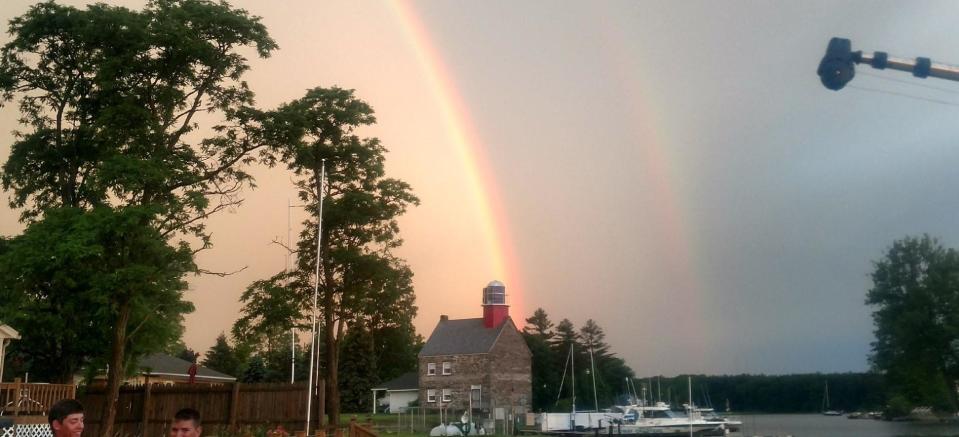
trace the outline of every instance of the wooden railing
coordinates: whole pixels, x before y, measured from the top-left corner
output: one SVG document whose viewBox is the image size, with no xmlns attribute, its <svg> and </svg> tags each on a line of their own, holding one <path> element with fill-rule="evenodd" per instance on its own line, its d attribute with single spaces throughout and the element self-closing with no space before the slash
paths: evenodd
<svg viewBox="0 0 959 437">
<path fill-rule="evenodd" d="M 369 423 L 368 426 L 364 426 L 357 422 L 355 418 L 352 418 L 349 424 L 349 437 L 378 437 L 377 433 L 372 430 L 372 423 Z"/>
<path fill-rule="evenodd" d="M 50 384 L 22 383 L 19 377 L 11 383 L 0 383 L 0 414 L 7 415 L 45 415 L 52 404 L 63 399 L 71 399 L 75 397 L 75 386 L 68 384 Z"/>
</svg>

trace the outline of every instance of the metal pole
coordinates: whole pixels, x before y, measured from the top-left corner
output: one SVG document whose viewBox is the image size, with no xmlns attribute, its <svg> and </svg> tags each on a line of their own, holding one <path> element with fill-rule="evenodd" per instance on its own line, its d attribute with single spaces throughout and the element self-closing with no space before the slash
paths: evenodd
<svg viewBox="0 0 959 437">
<path fill-rule="evenodd" d="M 295 384 L 295 369 L 296 349 L 295 328 L 291 328 L 291 381 L 290 379 L 291 384 Z"/>
<path fill-rule="evenodd" d="M 310 368 L 308 386 L 307 412 L 306 429 L 306 435 L 309 436 L 310 432 L 313 392 L 315 391 L 313 376 L 314 363 L 318 363 L 316 355 L 318 352 L 317 312 L 319 283 L 320 279 L 321 248 L 322 226 L 322 216 L 324 196 L 325 164 L 325 159 L 323 159 L 321 165 L 321 173 L 318 182 L 318 194 L 319 207 L 317 221 L 317 236 L 315 281 L 312 311 L 311 342 Z"/>
<path fill-rule="evenodd" d="M 571 431 L 575 431 L 576 398 L 575 387 L 575 358 L 574 345 L 575 343 L 571 342 L 570 357 L 572 398 Z"/>
<path fill-rule="evenodd" d="M 918 71 L 916 67 L 922 59 L 926 64 L 927 71 L 923 77 L 926 76 L 955 81 L 959 81 L 959 67 L 938 63 L 931 62 L 928 58 L 906 59 L 886 56 L 884 52 L 876 52 L 872 53 L 862 53 L 861 58 L 857 63 L 868 64 L 878 69 L 886 68 L 916 74 Z M 877 67 L 878 62 L 883 64 Z"/>
<path fill-rule="evenodd" d="M 286 265 L 286 271 L 288 274 L 291 269 L 291 258 L 290 247 L 292 247 L 291 236 L 291 216 L 292 204 L 290 199 L 288 198 L 288 221 L 287 246 Z M 295 384 L 295 374 L 296 344 L 295 327 L 291 327 L 291 384 Z"/>
<path fill-rule="evenodd" d="M 691 395 L 691 376 L 688 376 L 689 403 L 688 411 L 689 429 L 689 433 L 690 437 L 693 437 L 693 426 L 692 422 L 693 414 L 693 405 Z"/>
<path fill-rule="evenodd" d="M 599 413 L 598 404 L 598 398 L 596 388 L 595 373 L 596 373 L 593 353 L 593 349 L 590 340 L 590 356 L 592 372 L 592 377 L 594 397 L 594 403 L 595 411 Z"/>
</svg>

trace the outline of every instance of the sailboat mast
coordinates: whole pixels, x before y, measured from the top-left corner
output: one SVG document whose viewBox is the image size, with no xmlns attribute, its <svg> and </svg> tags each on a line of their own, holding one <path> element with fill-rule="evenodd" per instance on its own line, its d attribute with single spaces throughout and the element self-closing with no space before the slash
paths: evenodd
<svg viewBox="0 0 959 437">
<path fill-rule="evenodd" d="M 657 402 L 661 402 L 662 400 L 661 395 L 661 391 L 660 378 L 661 377 L 657 376 Z"/>
<path fill-rule="evenodd" d="M 689 433 L 690 437 L 693 437 L 693 427 L 692 422 L 693 416 L 692 401 L 691 378 L 691 376 L 688 376 L 688 386 L 689 402 L 688 411 L 689 429 Z"/>
<path fill-rule="evenodd" d="M 570 362 L 571 366 L 571 376 L 572 398 L 572 410 L 575 415 L 576 400 L 575 383 L 575 359 L 574 344 L 571 343 Z"/>
<path fill-rule="evenodd" d="M 597 394 L 595 377 L 596 373 L 593 352 L 593 348 L 590 342 L 590 354 L 591 368 L 592 378 L 594 397 L 594 407 L 596 412 L 599 412 L 598 403 L 598 399 Z"/>
<path fill-rule="evenodd" d="M 572 399 L 571 430 L 575 431 L 576 398 L 575 385 L 575 362 L 574 343 L 571 342 L 570 347 L 571 347 L 570 352 L 571 381 L 572 395 Z"/>
</svg>

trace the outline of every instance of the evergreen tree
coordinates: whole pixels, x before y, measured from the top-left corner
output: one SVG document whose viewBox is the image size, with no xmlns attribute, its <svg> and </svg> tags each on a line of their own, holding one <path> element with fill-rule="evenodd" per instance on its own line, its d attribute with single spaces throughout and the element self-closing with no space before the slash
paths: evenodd
<svg viewBox="0 0 959 437">
<path fill-rule="evenodd" d="M 251 383 L 272 382 L 274 381 L 267 381 L 267 372 L 266 365 L 263 358 L 259 356 L 252 356 L 246 365 L 241 378 L 239 378 L 242 383 Z"/>
<path fill-rule="evenodd" d="M 527 324 L 523 329 L 523 336 L 532 354 L 532 408 L 536 411 L 546 411 L 552 407 L 556 399 L 562 368 L 558 369 L 556 367 L 559 360 L 557 353 L 550 345 L 550 341 L 553 337 L 552 324 L 543 308 L 538 308 L 531 317 L 526 319 Z"/>
<path fill-rule="evenodd" d="M 244 376 L 245 360 L 237 350 L 229 344 L 225 334 L 221 333 L 217 338 L 215 343 L 205 354 L 204 359 L 202 364 L 206 367 L 240 379 Z"/>
<path fill-rule="evenodd" d="M 546 342 L 550 341 L 554 335 L 552 329 L 554 325 L 549 319 L 545 311 L 541 308 L 537 308 L 532 316 L 526 319 L 526 325 L 523 329 L 524 333 L 535 335 Z"/>
</svg>

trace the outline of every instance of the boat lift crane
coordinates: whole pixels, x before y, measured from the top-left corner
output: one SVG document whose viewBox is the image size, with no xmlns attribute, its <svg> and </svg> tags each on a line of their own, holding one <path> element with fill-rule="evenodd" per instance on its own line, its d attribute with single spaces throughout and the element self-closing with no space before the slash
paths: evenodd
<svg viewBox="0 0 959 437">
<path fill-rule="evenodd" d="M 819 65 L 817 72 L 824 86 L 831 90 L 838 91 L 855 77 L 855 64 L 865 64 L 877 69 L 889 69 L 907 72 L 918 78 L 933 77 L 955 81 L 959 81 L 959 67 L 932 62 L 929 58 L 923 57 L 912 59 L 906 59 L 891 57 L 885 52 L 878 51 L 871 53 L 865 53 L 861 51 L 852 51 L 850 39 L 833 37 L 829 42 L 826 52 Z"/>
</svg>

